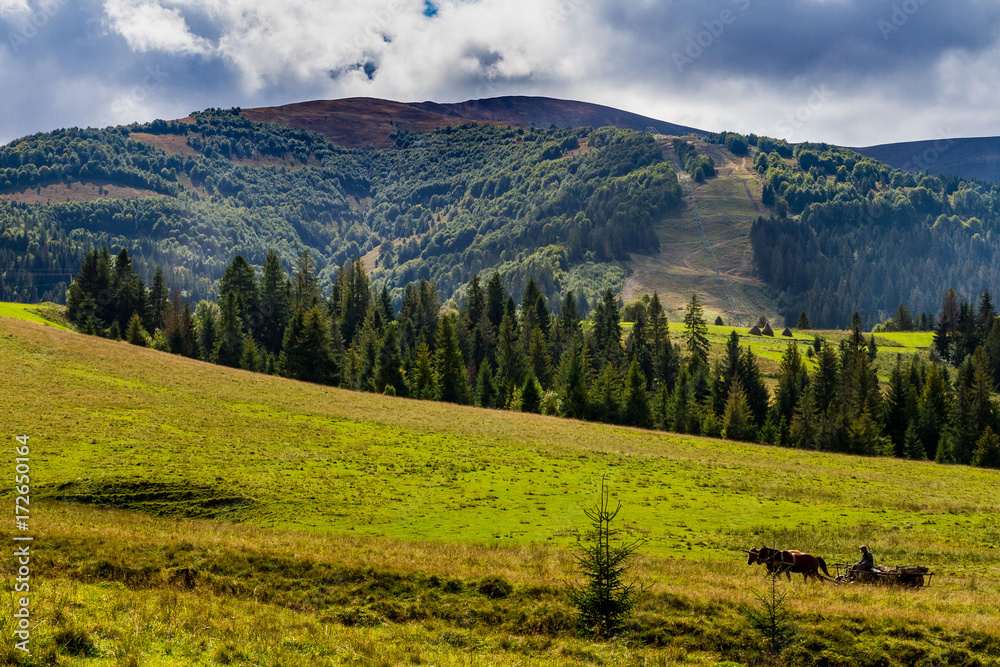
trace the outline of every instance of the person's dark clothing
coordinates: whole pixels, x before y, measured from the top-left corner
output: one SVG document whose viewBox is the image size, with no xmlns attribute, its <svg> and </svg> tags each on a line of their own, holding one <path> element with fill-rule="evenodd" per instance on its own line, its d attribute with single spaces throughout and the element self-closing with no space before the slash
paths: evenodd
<svg viewBox="0 0 1000 667">
<path fill-rule="evenodd" d="M 860 561 L 856 565 L 856 569 L 860 571 L 870 571 L 874 569 L 874 559 L 873 554 L 869 551 L 864 552 Z"/>
</svg>

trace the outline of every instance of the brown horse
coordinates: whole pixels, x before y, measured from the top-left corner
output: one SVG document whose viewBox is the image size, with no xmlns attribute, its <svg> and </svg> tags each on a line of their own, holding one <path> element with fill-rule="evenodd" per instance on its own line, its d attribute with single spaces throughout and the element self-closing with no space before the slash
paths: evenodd
<svg viewBox="0 0 1000 667">
<path fill-rule="evenodd" d="M 814 577 L 818 580 L 824 580 L 819 572 L 821 568 L 827 579 L 832 580 L 824 560 L 820 557 L 796 550 L 777 550 L 765 546 L 758 549 L 753 549 L 748 552 L 748 564 L 761 563 L 766 565 L 769 573 L 785 573 L 790 581 L 792 573 L 802 573 L 806 582 L 810 577 Z"/>
<path fill-rule="evenodd" d="M 749 551 L 744 550 L 748 555 L 747 565 L 758 564 L 765 564 L 769 575 L 785 573 L 789 581 L 791 581 L 791 575 L 787 567 L 778 562 L 763 559 L 760 555 L 760 549 L 753 547 Z M 798 554 L 803 553 L 794 550 L 790 553 Z"/>
</svg>

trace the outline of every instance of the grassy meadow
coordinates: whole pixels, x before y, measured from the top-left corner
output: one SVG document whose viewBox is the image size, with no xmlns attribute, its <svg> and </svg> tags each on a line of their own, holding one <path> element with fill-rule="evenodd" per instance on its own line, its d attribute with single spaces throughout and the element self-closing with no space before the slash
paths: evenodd
<svg viewBox="0 0 1000 667">
<path fill-rule="evenodd" d="M 739 611 L 766 582 L 760 568 L 747 566 L 741 549 L 766 543 L 821 554 L 829 564 L 856 560 L 858 544 L 870 544 L 879 564 L 925 564 L 937 573 L 930 588 L 908 591 L 783 582 L 800 632 L 784 663 L 837 665 L 996 664 L 1000 649 L 999 471 L 808 452 L 343 391 L 225 368 L 0 316 L 0 403 L 11 452 L 15 435 L 27 434 L 31 448 L 35 653 L 25 662 L 5 643 L 0 654 L 8 663 L 85 665 L 572 664 L 769 664 Z M 564 585 L 574 579 L 573 552 L 604 475 L 623 506 L 620 522 L 629 537 L 646 540 L 635 572 L 650 585 L 624 638 L 601 643 L 577 636 Z M 12 560 L 4 561 L 5 590 L 12 598 Z M 0 614 L 4 635 L 11 638 L 10 604 Z M 893 337 L 902 348 L 918 348 L 919 340 Z"/>
</svg>

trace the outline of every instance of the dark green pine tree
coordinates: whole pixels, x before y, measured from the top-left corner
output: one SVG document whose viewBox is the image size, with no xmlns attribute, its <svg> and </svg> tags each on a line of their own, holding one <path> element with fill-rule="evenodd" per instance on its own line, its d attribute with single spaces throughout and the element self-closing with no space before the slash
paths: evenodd
<svg viewBox="0 0 1000 667">
<path fill-rule="evenodd" d="M 245 332 L 253 333 L 259 317 L 259 293 L 254 269 L 242 255 L 237 254 L 226 268 L 219 285 L 220 305 L 224 303 L 230 294 L 234 295 L 237 307 L 237 312 Z"/>
<path fill-rule="evenodd" d="M 820 429 L 819 422 L 821 415 L 817 407 L 815 396 L 815 385 L 809 384 L 805 389 L 801 399 L 793 414 L 790 426 L 790 443 L 794 446 L 801 449 L 817 449 L 816 439 Z"/>
<path fill-rule="evenodd" d="M 547 337 L 549 325 L 549 316 L 544 298 L 534 278 L 530 278 L 526 286 L 522 297 L 521 312 L 522 339 L 528 341 L 531 330 L 536 327 L 540 328 Z M 541 309 L 537 306 L 541 300 Z"/>
<path fill-rule="evenodd" d="M 781 362 L 778 379 L 778 385 L 775 397 L 775 409 L 778 413 L 779 417 L 783 417 L 787 423 L 791 422 L 794 411 L 804 393 L 807 382 L 807 373 L 796 343 L 788 343 Z"/>
<path fill-rule="evenodd" d="M 1000 436 L 994 433 L 993 429 L 988 426 L 983 432 L 976 444 L 972 459 L 973 466 L 988 468 L 1000 468 Z"/>
<path fill-rule="evenodd" d="M 479 274 L 475 274 L 469 282 L 466 292 L 466 297 L 461 312 L 461 323 L 467 330 L 471 332 L 479 325 L 483 315 L 486 313 L 486 294 L 480 282 Z"/>
<path fill-rule="evenodd" d="M 498 392 L 490 361 L 487 359 L 480 365 L 476 384 L 474 402 L 476 406 L 486 408 L 493 408 L 497 407 Z"/>
<path fill-rule="evenodd" d="M 310 382 L 332 384 L 337 381 L 337 370 L 330 355 L 330 327 L 326 314 L 318 304 L 307 310 L 295 309 L 286 329 L 278 365 L 279 371 L 283 376 Z"/>
<path fill-rule="evenodd" d="M 594 326 L 592 330 L 594 345 L 595 366 L 600 367 L 606 364 L 610 364 L 616 369 L 620 366 L 622 357 L 621 330 L 617 300 L 613 292 L 608 288 L 593 313 Z"/>
<path fill-rule="evenodd" d="M 304 250 L 296 260 L 294 277 L 292 281 L 290 296 L 290 307 L 291 311 L 300 310 L 304 312 L 320 305 L 321 298 L 319 285 L 314 263 L 308 250 Z"/>
<path fill-rule="evenodd" d="M 840 362 L 831 345 L 823 344 L 818 351 L 817 362 L 817 369 L 812 381 L 817 410 L 821 415 L 826 413 L 838 394 L 840 382 Z"/>
<path fill-rule="evenodd" d="M 421 341 L 419 344 L 413 372 L 410 377 L 409 389 L 411 397 L 421 399 L 435 399 L 434 377 L 432 359 L 430 348 L 426 342 Z"/>
<path fill-rule="evenodd" d="M 916 420 L 912 420 L 908 426 L 904 434 L 902 452 L 903 457 L 912 460 L 927 460 L 927 455 L 916 425 Z"/>
<path fill-rule="evenodd" d="M 508 296 L 501 280 L 499 273 L 494 272 L 487 283 L 486 294 L 486 312 L 495 332 L 499 331 L 502 322 L 505 306 Z"/>
<path fill-rule="evenodd" d="M 996 313 L 989 290 L 985 290 L 980 300 L 977 325 L 978 335 L 981 340 L 985 341 L 996 319 Z"/>
<path fill-rule="evenodd" d="M 378 346 L 374 382 L 376 391 L 380 393 L 388 393 L 392 395 L 405 396 L 407 388 L 402 371 L 402 365 L 396 323 L 390 323 L 385 327 L 383 336 Z"/>
<path fill-rule="evenodd" d="M 904 456 L 904 441 L 908 434 L 910 425 L 907 404 L 908 387 L 904 382 L 903 374 L 898 356 L 890 376 L 884 403 L 883 404 L 885 431 L 892 444 L 891 450 L 887 454 L 898 457 Z"/>
<path fill-rule="evenodd" d="M 218 337 L 212 352 L 212 361 L 217 364 L 234 367 L 239 367 L 240 358 L 243 350 L 243 330 L 239 312 L 239 307 L 235 292 L 229 291 L 221 307 Z"/>
<path fill-rule="evenodd" d="M 633 359 L 629 367 L 623 392 L 621 412 L 622 421 L 627 424 L 643 427 L 648 427 L 652 425 L 652 413 L 646 388 L 646 378 L 641 369 L 638 360 Z"/>
<path fill-rule="evenodd" d="M 291 286 L 287 275 L 275 251 L 269 250 L 261 269 L 259 289 L 259 316 L 253 331 L 254 337 L 259 340 L 265 349 L 273 354 L 279 354 L 284 334 L 284 328 L 289 318 L 290 296 Z"/>
<path fill-rule="evenodd" d="M 219 309 L 217 304 L 203 300 L 196 307 L 195 318 L 196 336 L 200 358 L 205 361 L 210 361 L 218 338 L 219 326 Z"/>
<path fill-rule="evenodd" d="M 611 363 L 605 363 L 590 391 L 590 403 L 592 415 L 596 420 L 615 424 L 618 420 L 621 403 L 621 381 L 619 375 Z"/>
<path fill-rule="evenodd" d="M 692 294 L 692 298 L 687 307 L 684 318 L 685 340 L 690 356 L 699 359 L 702 364 L 707 364 L 709 347 L 707 336 L 708 329 L 703 316 L 703 311 L 696 294 Z"/>
<path fill-rule="evenodd" d="M 647 386 L 651 386 L 654 376 L 653 352 L 647 325 L 647 315 L 645 309 L 638 309 L 635 314 L 635 320 L 625 344 L 625 359 L 630 363 L 636 360 L 646 382 Z"/>
<path fill-rule="evenodd" d="M 244 335 L 243 344 L 239 363 L 239 367 L 245 370 L 253 372 L 260 372 L 262 369 L 262 357 L 258 346 L 251 335 Z"/>
<path fill-rule="evenodd" d="M 516 389 L 523 381 L 526 363 L 524 358 L 523 349 L 518 339 L 516 322 L 509 312 L 505 312 L 502 319 L 497 344 L 497 373 L 496 380 L 499 392 L 498 407 L 506 407 Z"/>
<path fill-rule="evenodd" d="M 723 417 L 723 437 L 730 440 L 749 441 L 754 440 L 755 430 L 752 413 L 742 388 L 738 380 L 734 380 L 729 392 L 725 411 Z"/>
<path fill-rule="evenodd" d="M 770 393 L 765 384 L 755 356 L 750 349 L 746 349 L 741 360 L 739 376 L 739 380 L 752 415 L 755 427 L 761 427 L 765 423 L 770 400 Z"/>
<path fill-rule="evenodd" d="M 165 330 L 167 316 L 170 308 L 169 293 L 161 266 L 156 266 L 149 296 L 148 319 L 145 324 L 147 331 Z"/>
<path fill-rule="evenodd" d="M 383 323 L 393 322 L 395 319 L 395 313 L 391 297 L 387 285 L 383 282 L 377 301 L 377 307 Z"/>
<path fill-rule="evenodd" d="M 445 316 L 440 319 L 436 341 L 436 349 L 434 361 L 434 376 L 437 400 L 456 403 L 468 403 L 468 385 L 466 376 L 465 363 L 462 357 L 453 321 L 451 316 Z"/>
<path fill-rule="evenodd" d="M 584 419 L 589 413 L 588 387 L 583 348 L 584 344 L 580 339 L 571 343 L 570 347 L 563 353 L 563 358 L 560 368 L 562 407 L 564 415 L 569 418 Z"/>
<path fill-rule="evenodd" d="M 111 285 L 114 319 L 118 324 L 121 331 L 125 331 L 133 314 L 138 314 L 143 318 L 147 309 L 147 297 L 145 284 L 141 277 L 133 273 L 132 261 L 124 247 L 114 260 L 114 269 L 111 275 Z"/>
<path fill-rule="evenodd" d="M 533 374 L 529 372 L 520 390 L 521 396 L 521 412 L 540 413 L 542 393 L 538 383 Z"/>
<path fill-rule="evenodd" d="M 552 366 L 548 351 L 548 347 L 543 332 L 540 327 L 535 327 L 530 331 L 527 355 L 527 366 L 531 373 L 545 391 L 551 386 Z"/>
<path fill-rule="evenodd" d="M 801 311 L 798 317 L 796 328 L 803 330 L 810 330 L 812 326 L 807 314 L 806 311 Z"/>
</svg>

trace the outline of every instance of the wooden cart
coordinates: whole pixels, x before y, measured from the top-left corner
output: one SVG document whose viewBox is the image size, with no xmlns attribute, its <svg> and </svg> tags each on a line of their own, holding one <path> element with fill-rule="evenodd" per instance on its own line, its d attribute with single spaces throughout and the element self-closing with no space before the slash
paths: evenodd
<svg viewBox="0 0 1000 667">
<path fill-rule="evenodd" d="M 917 588 L 929 586 L 934 573 L 930 572 L 928 567 L 922 566 L 888 566 L 878 567 L 869 571 L 853 571 L 853 564 L 838 563 L 833 565 L 837 571 L 835 579 L 838 583 L 857 583 L 873 585 L 884 585 Z"/>
</svg>

